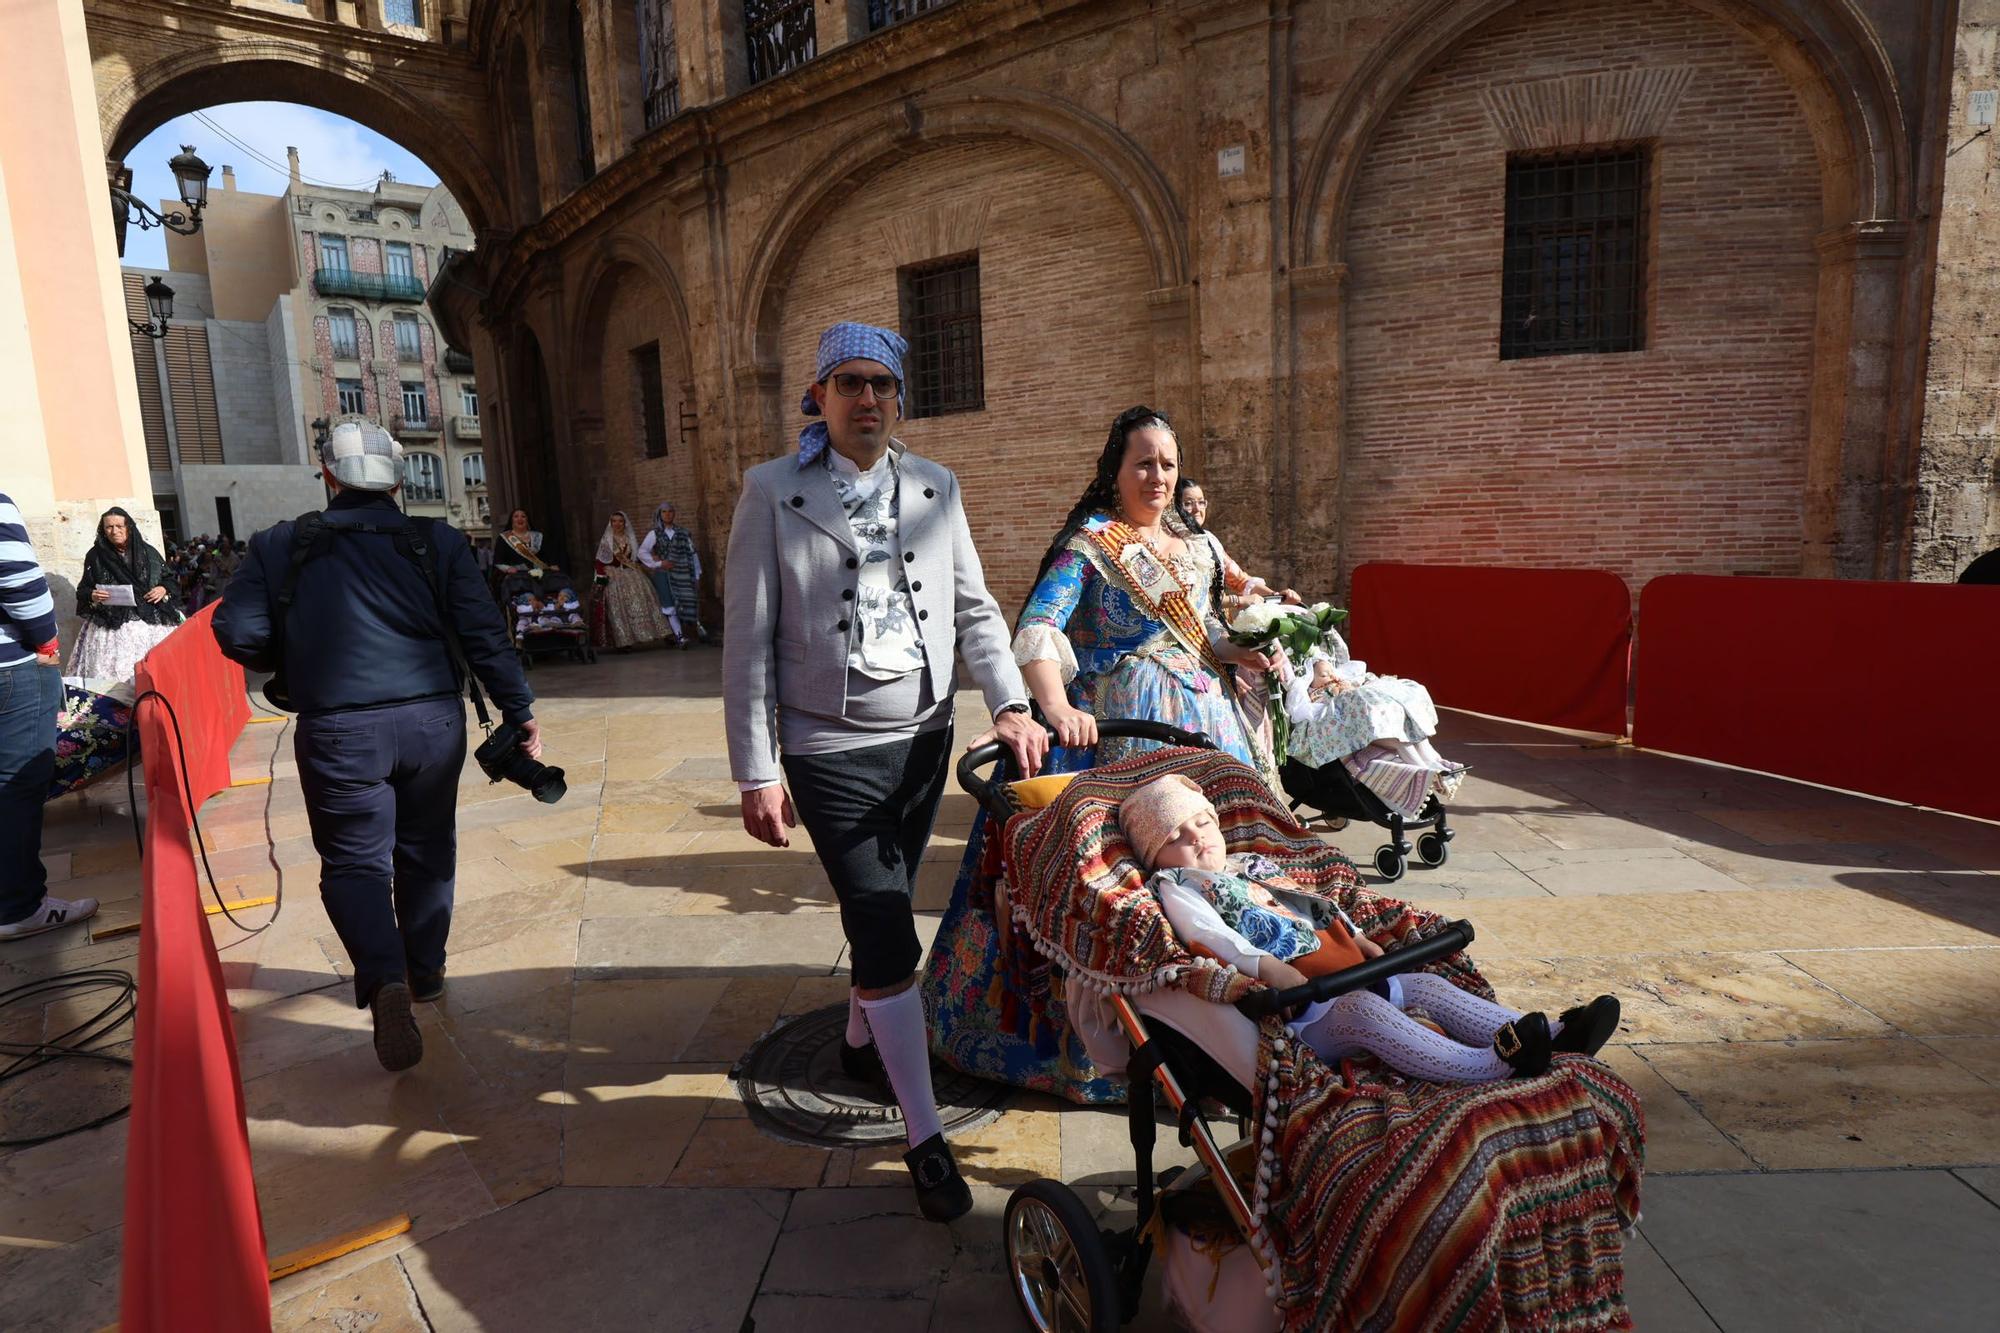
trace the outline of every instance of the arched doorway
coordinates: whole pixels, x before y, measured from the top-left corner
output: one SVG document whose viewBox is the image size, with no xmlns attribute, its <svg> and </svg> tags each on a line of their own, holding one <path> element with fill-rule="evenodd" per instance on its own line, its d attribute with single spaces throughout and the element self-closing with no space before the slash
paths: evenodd
<svg viewBox="0 0 2000 1333">
<path fill-rule="evenodd" d="M 546 538 L 545 556 L 568 568 L 577 568 L 572 558 L 587 559 L 594 544 L 589 542 L 588 515 L 570 514 L 564 505 L 564 489 L 553 434 L 554 417 L 548 375 L 536 334 L 524 327 L 518 332 L 511 362 L 509 435 L 515 453 L 514 472 L 518 492 L 507 507 L 524 507 Z"/>
</svg>

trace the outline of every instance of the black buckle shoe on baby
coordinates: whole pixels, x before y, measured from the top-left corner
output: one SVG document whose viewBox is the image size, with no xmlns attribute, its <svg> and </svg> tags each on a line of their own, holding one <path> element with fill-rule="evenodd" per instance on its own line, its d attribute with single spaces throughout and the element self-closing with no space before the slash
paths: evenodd
<svg viewBox="0 0 2000 1333">
<path fill-rule="evenodd" d="M 903 1158 L 911 1173 L 922 1213 L 928 1220 L 943 1223 L 952 1221 L 970 1210 L 973 1202 L 969 1188 L 959 1173 L 943 1134 L 938 1133 L 908 1151 Z"/>
<path fill-rule="evenodd" d="M 1522 1078 L 1543 1074 L 1550 1066 L 1553 1046 L 1546 1014 L 1534 1011 L 1503 1025 L 1496 1032 L 1493 1043 L 1494 1051 Z"/>
<path fill-rule="evenodd" d="M 872 1042 L 862 1046 L 851 1046 L 842 1035 L 839 1050 L 839 1064 L 845 1077 L 855 1082 L 883 1088 L 888 1088 L 888 1079 L 878 1051 Z"/>
<path fill-rule="evenodd" d="M 1561 1030 L 1552 1040 L 1553 1051 L 1595 1056 L 1617 1031 L 1621 1010 L 1619 1001 L 1613 996 L 1601 995 L 1588 1004 L 1567 1010 L 1560 1016 Z"/>
</svg>

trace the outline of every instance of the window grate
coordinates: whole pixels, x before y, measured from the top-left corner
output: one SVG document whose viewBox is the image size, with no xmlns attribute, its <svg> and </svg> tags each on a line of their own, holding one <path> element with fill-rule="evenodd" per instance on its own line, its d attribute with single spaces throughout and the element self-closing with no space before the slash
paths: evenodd
<svg viewBox="0 0 2000 1333">
<path fill-rule="evenodd" d="M 905 410 L 912 419 L 983 409 L 983 357 L 978 256 L 974 254 L 898 271 L 901 325 L 910 348 Z"/>
<path fill-rule="evenodd" d="M 639 0 L 644 127 L 650 131 L 680 111 L 679 71 L 673 6 L 670 0 Z"/>
<path fill-rule="evenodd" d="M 638 397 L 639 420 L 643 457 L 650 459 L 664 458 L 669 454 L 664 401 L 664 389 L 659 343 L 655 341 L 632 350 L 630 355 Z"/>
<path fill-rule="evenodd" d="M 812 0 L 744 0 L 744 30 L 751 83 L 758 83 L 800 67 L 816 55 L 815 11 Z"/>
<path fill-rule="evenodd" d="M 949 4 L 952 0 L 868 0 L 868 19 L 870 31 L 877 31 Z"/>
<path fill-rule="evenodd" d="M 1554 155 L 1515 155 L 1507 163 L 1500 359 L 1638 351 L 1644 347 L 1644 278 L 1647 154 L 1643 147 Z"/>
</svg>

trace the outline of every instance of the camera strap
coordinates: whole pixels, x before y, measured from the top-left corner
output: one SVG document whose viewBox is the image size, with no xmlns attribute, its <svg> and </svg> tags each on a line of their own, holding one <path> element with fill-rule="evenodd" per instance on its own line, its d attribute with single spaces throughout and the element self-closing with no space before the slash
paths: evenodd
<svg viewBox="0 0 2000 1333">
<path fill-rule="evenodd" d="M 455 679 L 455 693 L 468 691 L 481 728 L 490 734 L 493 724 L 475 674 L 470 667 L 448 607 L 442 575 L 436 563 L 432 539 L 437 518 L 405 518 L 396 524 L 354 523 L 329 524 L 319 510 L 300 515 L 296 520 L 289 561 L 273 607 L 271 650 L 281 676 L 283 671 L 286 616 L 296 596 L 297 581 L 304 564 L 327 551 L 334 536 L 341 533 L 369 533 L 393 536 L 398 550 L 416 564 L 432 594 Z"/>
</svg>

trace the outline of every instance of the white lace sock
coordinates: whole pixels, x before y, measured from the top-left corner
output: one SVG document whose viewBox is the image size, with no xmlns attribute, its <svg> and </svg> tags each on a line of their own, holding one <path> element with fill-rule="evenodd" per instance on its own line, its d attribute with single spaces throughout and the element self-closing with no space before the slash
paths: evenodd
<svg viewBox="0 0 2000 1333">
<path fill-rule="evenodd" d="M 1471 994 L 1442 977 L 1430 973 L 1412 972 L 1398 975 L 1404 1008 L 1421 1011 L 1437 1021 L 1455 1040 L 1476 1045 L 1490 1044 L 1499 1027 L 1520 1017 L 1522 1013 Z M 1562 1031 L 1562 1022 L 1551 1016 L 1548 1020 L 1552 1039 Z"/>
<path fill-rule="evenodd" d="M 1506 1079 L 1515 1072 L 1490 1046 L 1476 1047 L 1450 1039 L 1421 1024 L 1372 991 L 1356 991 L 1339 996 L 1315 1022 L 1299 1030 L 1299 1035 L 1324 1059 L 1335 1061 L 1361 1051 L 1374 1054 L 1407 1076 L 1439 1083 L 1474 1083 Z"/>
<path fill-rule="evenodd" d="M 1428 738 L 1415 742 L 1412 747 L 1424 764 L 1430 767 L 1441 769 L 1448 767 L 1448 763 L 1435 748 Z"/>
<path fill-rule="evenodd" d="M 920 992 L 913 986 L 891 997 L 859 1000 L 905 1121 L 909 1146 L 914 1147 L 942 1131 L 932 1085 L 925 1012 Z"/>
<path fill-rule="evenodd" d="M 872 1039 L 861 1004 L 858 988 L 851 987 L 847 1023 L 845 1033 L 845 1041 L 851 1047 L 863 1047 L 872 1043 Z"/>
<path fill-rule="evenodd" d="M 678 617 L 677 608 L 662 607 L 661 612 L 668 624 L 671 631 L 676 638 L 682 637 Z"/>
</svg>

